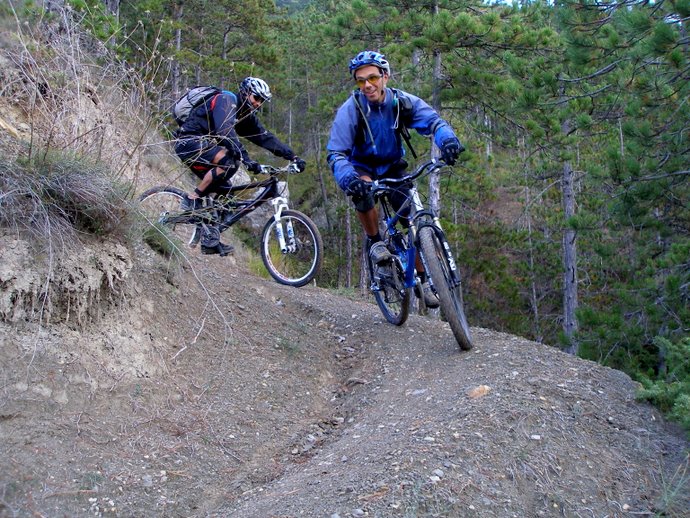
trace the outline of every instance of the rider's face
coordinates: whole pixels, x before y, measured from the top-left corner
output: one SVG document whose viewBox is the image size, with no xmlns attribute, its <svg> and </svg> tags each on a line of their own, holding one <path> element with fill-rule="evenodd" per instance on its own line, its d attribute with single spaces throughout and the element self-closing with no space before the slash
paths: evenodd
<svg viewBox="0 0 690 518">
<path fill-rule="evenodd" d="M 366 97 L 369 102 L 376 103 L 380 103 L 384 101 L 385 97 L 385 90 L 387 82 L 389 76 L 381 71 L 382 70 L 373 65 L 368 65 L 355 70 L 355 80 L 360 90 Z"/>
<path fill-rule="evenodd" d="M 249 94 L 248 99 L 247 99 L 253 109 L 257 109 L 263 104 L 264 100 L 261 99 L 253 94 Z"/>
</svg>

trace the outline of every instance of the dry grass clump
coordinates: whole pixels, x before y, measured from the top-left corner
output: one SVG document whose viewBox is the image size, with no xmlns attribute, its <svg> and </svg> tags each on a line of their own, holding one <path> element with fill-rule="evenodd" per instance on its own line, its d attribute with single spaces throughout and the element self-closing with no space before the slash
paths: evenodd
<svg viewBox="0 0 690 518">
<path fill-rule="evenodd" d="M 14 161 L 0 160 L 0 224 L 30 238 L 35 245 L 52 250 L 69 248 L 79 242 L 82 236 L 105 236 L 122 235 L 127 226 L 127 200 L 129 196 L 130 186 L 122 181 L 103 164 L 88 161 L 84 158 L 62 153 L 56 153 L 28 161 Z"/>
</svg>

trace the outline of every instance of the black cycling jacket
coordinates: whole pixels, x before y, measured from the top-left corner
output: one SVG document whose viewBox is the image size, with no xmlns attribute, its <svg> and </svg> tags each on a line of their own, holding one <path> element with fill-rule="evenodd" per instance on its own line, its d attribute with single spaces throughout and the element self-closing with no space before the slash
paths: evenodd
<svg viewBox="0 0 690 518">
<path fill-rule="evenodd" d="M 187 138 L 197 136 L 203 137 L 208 136 L 216 138 L 219 144 L 227 149 L 234 158 L 245 161 L 249 159 L 248 153 L 239 140 L 240 136 L 280 157 L 290 160 L 294 159 L 295 155 L 293 151 L 263 126 L 256 114 L 249 104 L 243 101 L 242 96 L 238 96 L 231 92 L 223 91 L 192 110 L 180 129 L 177 133 L 177 138 Z"/>
</svg>

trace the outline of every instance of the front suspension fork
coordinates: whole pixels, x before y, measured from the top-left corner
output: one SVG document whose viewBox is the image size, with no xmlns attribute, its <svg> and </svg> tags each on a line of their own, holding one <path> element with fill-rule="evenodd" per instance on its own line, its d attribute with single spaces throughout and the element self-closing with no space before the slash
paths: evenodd
<svg viewBox="0 0 690 518">
<path fill-rule="evenodd" d="M 277 197 L 270 201 L 274 208 L 274 218 L 276 223 L 275 227 L 278 240 L 281 251 L 284 254 L 295 252 L 296 247 L 292 220 L 288 218 L 285 222 L 285 227 L 283 230 L 282 212 L 289 209 L 286 198 L 282 197 Z"/>
</svg>

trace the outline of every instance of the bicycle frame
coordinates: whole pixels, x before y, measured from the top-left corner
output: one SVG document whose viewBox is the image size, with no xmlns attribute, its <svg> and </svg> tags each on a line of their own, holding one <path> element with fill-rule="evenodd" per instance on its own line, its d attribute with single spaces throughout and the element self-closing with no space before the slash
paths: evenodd
<svg viewBox="0 0 690 518">
<path fill-rule="evenodd" d="M 395 249 L 396 255 L 400 258 L 404 273 L 404 284 L 405 288 L 410 288 L 416 286 L 415 265 L 415 259 L 417 250 L 416 241 L 416 230 L 414 225 L 410 225 L 404 235 L 397 225 L 403 217 L 399 214 L 409 203 L 409 199 L 404 203 L 399 212 L 393 211 L 386 196 L 382 196 L 378 201 L 384 213 L 384 217 L 388 234 Z M 416 194 L 416 187 L 413 187 L 414 193 Z"/>
<path fill-rule="evenodd" d="M 253 211 L 271 199 L 280 199 L 285 200 L 284 204 L 287 208 L 287 200 L 284 198 L 276 198 L 278 181 L 276 177 L 272 177 L 260 182 L 255 182 L 231 187 L 230 194 L 235 193 L 249 189 L 260 188 L 264 189 L 250 200 L 239 200 L 229 197 L 225 199 L 221 198 L 217 200 L 220 209 L 229 212 L 229 218 L 221 224 L 220 231 L 222 232 Z"/>
<path fill-rule="evenodd" d="M 416 186 L 416 180 L 444 166 L 443 162 L 432 160 L 419 166 L 414 172 L 399 179 L 382 179 L 374 181 L 374 192 L 380 190 L 378 195 L 380 204 L 383 210 L 387 229 L 395 248 L 396 254 L 401 260 L 405 274 L 404 282 L 407 289 L 416 286 L 415 269 L 415 256 L 419 245 L 417 236 L 420 229 L 424 227 L 431 227 L 442 244 L 451 270 L 453 289 L 461 284 L 459 273 L 448 242 L 438 216 L 434 215 L 432 211 L 424 207 Z M 412 184 L 410 188 L 410 195 L 397 212 L 393 211 L 386 194 L 394 188 L 408 183 Z M 401 232 L 396 226 L 402 218 L 400 214 L 408 207 L 410 207 L 410 225 L 404 237 Z M 422 262 L 427 269 L 426 259 L 421 253 Z M 407 236 L 407 244 L 402 240 Z"/>
</svg>

